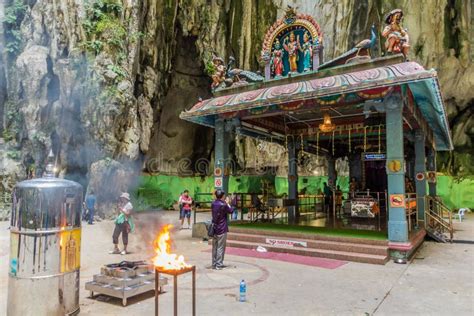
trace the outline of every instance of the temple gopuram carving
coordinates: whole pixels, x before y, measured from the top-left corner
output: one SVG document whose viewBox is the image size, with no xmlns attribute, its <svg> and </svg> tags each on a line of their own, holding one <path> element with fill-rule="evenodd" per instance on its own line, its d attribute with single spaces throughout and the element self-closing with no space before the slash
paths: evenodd
<svg viewBox="0 0 474 316">
<path fill-rule="evenodd" d="M 323 51 L 322 43 L 323 39 L 322 33 L 318 24 L 311 16 L 297 13 L 294 8 L 289 7 L 284 17 L 278 20 L 270 27 L 265 36 L 262 47 L 261 55 L 261 59 L 265 66 L 265 79 L 277 78 L 291 74 L 302 73 L 317 69 L 322 59 Z"/>
</svg>

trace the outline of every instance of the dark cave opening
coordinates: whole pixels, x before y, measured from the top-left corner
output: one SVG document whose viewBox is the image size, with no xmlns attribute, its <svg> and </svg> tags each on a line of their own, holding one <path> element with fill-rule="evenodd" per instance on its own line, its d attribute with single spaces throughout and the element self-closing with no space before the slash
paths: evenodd
<svg viewBox="0 0 474 316">
<path fill-rule="evenodd" d="M 189 159 L 190 162 L 183 171 L 187 174 L 192 173 L 206 173 L 208 168 L 203 168 L 202 161 L 210 161 L 213 144 L 213 131 L 209 128 L 185 122 L 178 117 L 181 111 L 191 108 L 201 98 L 205 99 L 211 96 L 210 89 L 210 79 L 204 72 L 204 65 L 199 55 L 196 45 L 197 36 L 184 36 L 179 27 L 176 37 L 176 49 L 172 63 L 173 67 L 170 77 L 170 86 L 160 106 L 160 116 L 154 127 L 154 132 L 151 138 L 150 151 L 146 158 L 155 157 L 172 158 L 173 153 L 165 152 L 177 146 L 192 146 L 191 156 L 183 155 L 175 159 Z"/>
</svg>

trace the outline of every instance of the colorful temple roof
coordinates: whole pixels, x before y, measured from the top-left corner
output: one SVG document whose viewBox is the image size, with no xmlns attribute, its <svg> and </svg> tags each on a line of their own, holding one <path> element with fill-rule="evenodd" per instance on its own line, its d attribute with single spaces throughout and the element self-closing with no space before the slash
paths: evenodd
<svg viewBox="0 0 474 316">
<path fill-rule="evenodd" d="M 214 127 L 216 117 L 231 118 L 241 118 L 252 114 L 268 112 L 277 115 L 284 112 L 323 106 L 330 104 L 337 109 L 338 105 L 363 103 L 367 100 L 382 99 L 396 87 L 408 87 L 413 97 L 415 105 L 420 111 L 433 133 L 436 149 L 441 151 L 453 149 L 446 113 L 441 95 L 436 70 L 426 70 L 416 62 L 404 62 L 376 67 L 378 63 L 387 61 L 380 58 L 363 64 L 338 67 L 349 71 L 322 77 L 309 78 L 317 72 L 310 74 L 289 78 L 292 82 L 287 83 L 283 80 L 273 80 L 253 85 L 249 85 L 235 89 L 227 89 L 227 93 L 219 96 L 198 102 L 190 110 L 181 113 L 180 118 L 198 124 Z M 247 90 L 235 93 L 235 90 Z M 282 84 L 273 85 L 279 81 Z"/>
</svg>

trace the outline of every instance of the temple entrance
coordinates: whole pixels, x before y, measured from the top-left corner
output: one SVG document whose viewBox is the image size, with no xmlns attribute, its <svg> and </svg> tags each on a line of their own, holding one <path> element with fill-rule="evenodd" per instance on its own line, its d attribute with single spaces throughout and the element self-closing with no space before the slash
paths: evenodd
<svg viewBox="0 0 474 316">
<path fill-rule="evenodd" d="M 363 154 L 364 185 L 365 183 L 364 188 L 371 191 L 382 191 L 382 192 L 387 190 L 387 184 L 386 165 L 385 154 Z"/>
</svg>

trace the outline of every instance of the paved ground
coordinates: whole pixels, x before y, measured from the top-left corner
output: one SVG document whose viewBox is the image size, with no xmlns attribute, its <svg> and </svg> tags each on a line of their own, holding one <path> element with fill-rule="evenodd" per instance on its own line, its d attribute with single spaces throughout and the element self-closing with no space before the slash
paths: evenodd
<svg viewBox="0 0 474 316">
<path fill-rule="evenodd" d="M 208 270 L 209 261 L 208 244 L 191 238 L 191 230 L 180 230 L 171 235 L 175 240 L 175 251 L 184 255 L 189 262 L 198 265 L 197 287 L 198 315 L 344 315 L 474 315 L 474 243 L 441 244 L 426 242 L 410 264 L 398 265 L 391 262 L 384 266 L 355 263 L 349 263 L 332 270 L 276 261 L 234 256 L 227 256 L 225 262 L 232 267 L 222 271 Z M 92 275 L 98 272 L 101 265 L 128 259 L 146 259 L 153 256 L 148 246 L 160 223 L 173 222 L 177 215 L 171 211 L 160 218 L 152 217 L 141 222 L 141 231 L 134 234 L 130 242 L 133 253 L 127 256 L 109 255 L 111 233 L 113 228 L 113 222 L 102 222 L 92 226 L 83 226 L 81 285 L 81 315 L 153 315 L 154 301 L 151 294 L 132 299 L 128 307 L 121 307 L 121 300 L 104 298 L 90 299 L 84 288 L 85 282 L 92 279 Z M 8 222 L 0 222 L 0 315 L 5 314 L 7 295 L 9 239 Z M 190 275 L 179 278 L 179 315 L 191 315 Z M 467 221 L 456 225 L 459 231 L 455 238 L 467 241 L 474 241 L 474 218 L 472 214 Z M 160 298 L 162 315 L 172 315 L 172 286 L 167 286 Z M 250 283 L 248 287 L 248 302 L 243 303 L 237 302 L 238 284 L 242 278 Z"/>
</svg>

